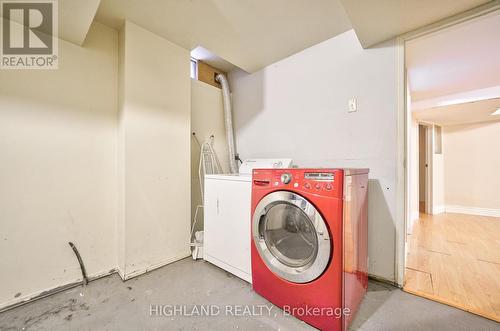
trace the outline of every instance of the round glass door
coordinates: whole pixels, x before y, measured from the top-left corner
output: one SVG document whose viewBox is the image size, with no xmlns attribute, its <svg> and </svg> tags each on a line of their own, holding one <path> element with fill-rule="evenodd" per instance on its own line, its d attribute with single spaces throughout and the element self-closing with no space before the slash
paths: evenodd
<svg viewBox="0 0 500 331">
<path fill-rule="evenodd" d="M 279 203 L 272 206 L 266 214 L 263 221 L 261 237 L 263 236 L 266 244 L 272 254 L 282 263 L 291 267 L 303 267 L 310 263 L 316 256 L 318 249 L 318 242 L 314 225 L 304 212 L 297 206 L 287 203 Z"/>
<path fill-rule="evenodd" d="M 304 198 L 294 193 L 286 191 L 277 191 L 265 196 L 259 203 L 254 212 L 252 228 L 253 239 L 260 256 L 269 269 L 279 276 L 287 280 L 298 283 L 310 282 L 320 276 L 327 267 L 331 253 L 331 243 L 327 227 L 322 217 L 315 207 Z"/>
</svg>

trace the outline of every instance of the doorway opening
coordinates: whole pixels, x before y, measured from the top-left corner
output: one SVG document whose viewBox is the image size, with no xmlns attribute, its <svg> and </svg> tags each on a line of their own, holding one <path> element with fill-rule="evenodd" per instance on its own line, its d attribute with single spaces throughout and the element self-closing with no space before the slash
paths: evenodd
<svg viewBox="0 0 500 331">
<path fill-rule="evenodd" d="M 500 13 L 496 11 L 405 42 L 405 63 L 407 75 L 407 147 L 408 151 L 406 244 L 405 253 L 404 290 L 408 292 L 457 307 L 500 322 L 500 240 L 500 196 L 498 189 L 500 185 L 500 116 L 495 115 L 500 106 L 500 24 Z"/>
<path fill-rule="evenodd" d="M 419 213 L 432 214 L 432 150 L 428 147 L 432 146 L 432 126 L 424 123 L 419 123 L 418 128 L 418 140 L 419 144 L 418 155 L 418 173 L 419 183 L 418 187 L 419 193 Z"/>
</svg>

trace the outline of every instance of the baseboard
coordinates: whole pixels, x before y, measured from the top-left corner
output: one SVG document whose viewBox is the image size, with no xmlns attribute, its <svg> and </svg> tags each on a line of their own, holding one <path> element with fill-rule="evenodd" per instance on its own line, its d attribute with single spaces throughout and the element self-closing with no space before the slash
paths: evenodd
<svg viewBox="0 0 500 331">
<path fill-rule="evenodd" d="M 125 272 L 122 268 L 118 267 L 117 268 L 117 272 L 123 282 L 125 279 Z"/>
<path fill-rule="evenodd" d="M 448 213 L 453 213 L 466 214 L 482 216 L 495 217 L 500 217 L 500 209 L 491 209 L 485 208 L 471 207 L 452 205 L 447 205 L 444 210 Z"/>
<path fill-rule="evenodd" d="M 75 281 L 67 283 L 63 285 L 51 288 L 38 291 L 15 299 L 1 304 L 0 307 L 0 313 L 32 302 L 55 294 L 84 284 L 82 280 L 75 280 Z M 98 272 L 88 276 L 88 281 L 91 282 L 108 276 L 117 272 L 117 270 L 113 268 L 112 270 Z"/>
<path fill-rule="evenodd" d="M 75 280 L 75 281 L 67 283 L 63 285 L 38 291 L 0 304 L 0 313 L 31 302 L 44 298 L 69 289 L 79 286 L 83 284 L 83 280 Z M 140 275 L 185 258 L 191 256 L 191 252 L 189 251 L 178 256 L 164 261 L 144 269 L 135 271 L 128 274 L 124 274 L 124 271 L 119 268 L 114 268 L 110 270 L 98 272 L 90 275 L 88 277 L 89 282 L 117 273 L 123 281 L 136 277 Z"/>
<path fill-rule="evenodd" d="M 435 215 L 443 213 L 446 211 L 446 207 L 443 205 L 437 205 L 439 206 L 434 206 L 433 209 L 433 214 Z"/>
<path fill-rule="evenodd" d="M 387 278 L 372 274 L 368 274 L 368 278 L 375 281 L 393 286 L 395 287 L 402 288 L 398 283 L 392 280 L 387 279 Z"/>
<path fill-rule="evenodd" d="M 170 258 L 160 262 L 143 269 L 136 270 L 129 273 L 126 273 L 122 275 L 120 273 L 120 276 L 124 282 L 125 281 L 154 270 L 162 267 L 171 263 L 178 261 L 187 257 L 191 256 L 191 252 L 189 250 L 188 252 L 180 254 L 180 255 Z"/>
</svg>

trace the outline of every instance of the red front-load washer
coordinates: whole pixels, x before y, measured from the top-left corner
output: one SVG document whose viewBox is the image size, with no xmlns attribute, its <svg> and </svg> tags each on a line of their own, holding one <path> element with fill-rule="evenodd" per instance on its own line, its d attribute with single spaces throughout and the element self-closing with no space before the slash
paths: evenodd
<svg viewBox="0 0 500 331">
<path fill-rule="evenodd" d="M 290 314 L 321 330 L 347 330 L 366 292 L 368 282 L 367 275 L 367 201 L 368 169 L 255 169 L 252 175 L 252 241 L 251 245 L 253 289 L 274 304 L 283 309 L 284 313 Z"/>
</svg>

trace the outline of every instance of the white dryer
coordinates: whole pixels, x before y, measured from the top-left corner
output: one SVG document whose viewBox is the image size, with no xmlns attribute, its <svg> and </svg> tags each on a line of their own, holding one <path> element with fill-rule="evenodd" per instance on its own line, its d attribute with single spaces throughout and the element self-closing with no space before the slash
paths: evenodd
<svg viewBox="0 0 500 331">
<path fill-rule="evenodd" d="M 204 183 L 204 259 L 225 270 L 251 283 L 251 256 L 250 252 L 251 234 L 251 195 L 252 187 L 251 178 L 253 169 L 290 168 L 292 163 L 292 159 L 250 159 L 244 161 L 239 170 L 239 174 L 206 175 Z"/>
</svg>

